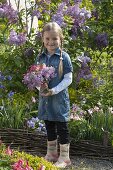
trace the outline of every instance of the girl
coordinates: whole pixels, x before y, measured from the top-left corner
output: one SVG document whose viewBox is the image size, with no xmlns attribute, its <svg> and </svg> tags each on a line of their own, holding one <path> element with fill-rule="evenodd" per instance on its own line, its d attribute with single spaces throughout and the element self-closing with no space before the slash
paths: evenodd
<svg viewBox="0 0 113 170">
<path fill-rule="evenodd" d="M 49 161 L 56 162 L 55 165 L 60 168 L 64 168 L 69 165 L 71 164 L 71 162 L 69 156 L 70 136 L 69 138 L 68 122 L 69 118 L 70 104 L 68 91 L 67 87 L 72 83 L 72 69 L 73 71 L 72 64 L 70 58 L 68 54 L 62 50 L 63 38 L 62 30 L 58 24 L 54 22 L 50 22 L 45 25 L 42 32 L 42 41 L 43 43 L 41 55 L 36 59 L 37 63 L 45 63 L 47 67 L 48 66 L 52 66 L 55 68 L 56 72 L 56 76 L 51 80 L 50 81 L 48 85 L 49 90 L 45 93 L 41 93 L 42 89 L 40 90 L 39 97 L 39 108 L 38 115 L 39 119 L 44 120 L 47 132 L 47 153 L 45 157 L 45 159 Z M 57 136 L 59 136 L 60 150 L 60 154 L 58 158 L 57 143 Z"/>
</svg>

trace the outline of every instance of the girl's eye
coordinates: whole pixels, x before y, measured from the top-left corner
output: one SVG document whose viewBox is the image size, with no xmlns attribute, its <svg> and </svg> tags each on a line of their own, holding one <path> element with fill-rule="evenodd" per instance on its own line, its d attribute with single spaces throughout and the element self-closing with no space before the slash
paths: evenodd
<svg viewBox="0 0 113 170">
<path fill-rule="evenodd" d="M 57 38 L 53 38 L 53 40 L 57 40 Z"/>
<path fill-rule="evenodd" d="M 49 40 L 49 38 L 46 38 L 46 40 Z"/>
</svg>

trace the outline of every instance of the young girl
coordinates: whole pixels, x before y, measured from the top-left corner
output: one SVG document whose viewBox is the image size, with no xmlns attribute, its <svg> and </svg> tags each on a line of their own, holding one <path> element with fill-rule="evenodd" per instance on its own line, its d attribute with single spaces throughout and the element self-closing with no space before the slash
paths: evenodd
<svg viewBox="0 0 113 170">
<path fill-rule="evenodd" d="M 41 93 L 42 90 L 40 90 L 39 97 L 39 108 L 38 115 L 39 119 L 44 120 L 47 132 L 47 153 L 45 157 L 45 159 L 49 161 L 56 162 L 55 165 L 60 168 L 64 168 L 69 165 L 71 164 L 71 162 L 69 156 L 70 139 L 68 127 L 69 114 L 70 110 L 70 103 L 69 99 L 68 88 L 67 88 L 72 82 L 72 70 L 73 72 L 72 64 L 70 58 L 68 54 L 62 50 L 63 41 L 63 37 L 62 30 L 58 24 L 54 22 L 50 22 L 44 26 L 42 33 L 42 41 L 43 43 L 41 55 L 37 57 L 37 63 L 45 63 L 47 67 L 48 66 L 52 66 L 55 68 L 56 76 L 52 79 L 50 81 L 48 85 L 49 90 L 45 93 Z M 60 154 L 58 158 L 57 143 L 57 137 L 59 137 L 60 149 Z"/>
</svg>

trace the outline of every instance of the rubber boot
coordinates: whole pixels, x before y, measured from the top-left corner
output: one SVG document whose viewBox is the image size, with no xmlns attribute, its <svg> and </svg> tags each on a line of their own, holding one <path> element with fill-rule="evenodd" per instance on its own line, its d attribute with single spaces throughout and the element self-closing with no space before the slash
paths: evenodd
<svg viewBox="0 0 113 170">
<path fill-rule="evenodd" d="M 61 145 L 60 143 L 60 155 L 57 162 L 55 164 L 56 167 L 60 168 L 64 168 L 72 164 L 71 163 L 69 156 L 69 152 L 70 144 L 65 144 Z"/>
<path fill-rule="evenodd" d="M 58 160 L 58 156 L 57 145 L 57 140 L 53 140 L 55 141 L 47 141 L 47 153 L 45 157 L 46 160 L 50 162 L 56 162 Z"/>
</svg>

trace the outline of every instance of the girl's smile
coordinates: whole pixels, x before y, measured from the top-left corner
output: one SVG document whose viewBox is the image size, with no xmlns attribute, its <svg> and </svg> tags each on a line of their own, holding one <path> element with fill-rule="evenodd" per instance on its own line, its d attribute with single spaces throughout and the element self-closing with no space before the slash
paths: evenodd
<svg viewBox="0 0 113 170">
<path fill-rule="evenodd" d="M 61 42 L 60 38 L 59 33 L 56 32 L 56 31 L 50 30 L 52 31 L 45 31 L 43 35 L 43 41 L 44 45 L 47 50 L 50 55 L 51 53 L 51 55 L 55 53 L 56 48 L 60 47 L 61 43 Z"/>
</svg>

